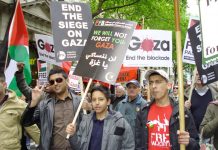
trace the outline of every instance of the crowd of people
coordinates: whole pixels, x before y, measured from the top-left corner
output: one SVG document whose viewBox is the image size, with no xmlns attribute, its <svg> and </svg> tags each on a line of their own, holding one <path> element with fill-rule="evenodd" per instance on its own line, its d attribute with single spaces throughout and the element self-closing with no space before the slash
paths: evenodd
<svg viewBox="0 0 218 150">
<path fill-rule="evenodd" d="M 83 103 L 82 108 L 86 110 L 88 114 L 84 114 L 81 110 L 75 124 L 71 124 L 76 113 L 82 98 L 72 90 L 68 85 L 68 75 L 60 68 L 54 68 L 50 70 L 48 77 L 48 84 L 44 85 L 37 84 L 33 89 L 25 82 L 23 71 L 24 67 L 22 63 L 17 63 L 18 70 L 15 74 L 17 85 L 25 98 L 25 102 L 16 96 L 15 92 L 7 89 L 4 73 L 0 73 L 0 128 L 1 132 L 0 141 L 0 149 L 4 150 L 9 149 L 23 149 L 27 145 L 27 141 L 21 142 L 24 136 L 32 140 L 38 145 L 38 149 L 45 150 L 142 150 L 152 150 L 171 149 L 180 150 L 180 144 L 184 144 L 187 150 L 198 150 L 202 144 L 211 144 L 218 150 L 218 102 L 215 100 L 218 99 L 218 86 L 216 83 L 204 86 L 201 82 L 198 73 L 192 92 L 191 99 L 187 96 L 191 89 L 185 89 L 185 131 L 179 129 L 179 102 L 178 85 L 171 86 L 168 74 L 162 70 L 148 70 L 145 76 L 148 86 L 142 89 L 140 83 L 136 80 L 128 81 L 125 85 L 119 84 L 115 86 L 115 94 L 113 98 L 109 88 L 99 84 L 92 87 L 86 99 Z M 145 89 L 149 89 L 148 93 Z M 67 139 L 67 135 L 71 136 Z"/>
</svg>

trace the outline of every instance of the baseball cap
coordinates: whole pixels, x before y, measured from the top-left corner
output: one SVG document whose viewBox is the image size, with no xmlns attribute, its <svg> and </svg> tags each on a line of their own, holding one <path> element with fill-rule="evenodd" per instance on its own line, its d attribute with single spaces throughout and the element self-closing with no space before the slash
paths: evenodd
<svg viewBox="0 0 218 150">
<path fill-rule="evenodd" d="M 126 87 L 130 86 L 129 85 L 129 84 L 133 84 L 138 87 L 140 87 L 140 85 L 138 81 L 136 80 L 131 80 L 126 83 Z"/>
<path fill-rule="evenodd" d="M 147 81 L 149 81 L 149 77 L 153 74 L 157 74 L 161 76 L 168 81 L 169 81 L 169 77 L 167 73 L 163 70 L 150 70 L 146 72 L 145 77 Z"/>
</svg>

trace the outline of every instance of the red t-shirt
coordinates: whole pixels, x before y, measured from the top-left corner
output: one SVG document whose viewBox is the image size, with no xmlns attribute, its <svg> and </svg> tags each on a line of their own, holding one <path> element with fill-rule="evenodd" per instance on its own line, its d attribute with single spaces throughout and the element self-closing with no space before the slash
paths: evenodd
<svg viewBox="0 0 218 150">
<path fill-rule="evenodd" d="M 149 150 L 170 150 L 171 148 L 169 132 L 169 125 L 170 117 L 172 113 L 172 109 L 171 105 L 170 105 L 163 107 L 158 106 L 154 103 L 155 104 L 151 105 L 148 116 L 148 124 L 147 122 L 149 136 L 148 139 L 149 144 L 148 147 Z"/>
</svg>

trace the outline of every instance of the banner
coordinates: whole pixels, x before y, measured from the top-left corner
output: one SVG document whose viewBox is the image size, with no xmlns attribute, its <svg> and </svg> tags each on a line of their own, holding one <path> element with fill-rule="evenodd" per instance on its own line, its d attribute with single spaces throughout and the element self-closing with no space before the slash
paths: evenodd
<svg viewBox="0 0 218 150">
<path fill-rule="evenodd" d="M 218 39 L 217 41 L 218 35 L 218 17 L 217 19 L 218 13 L 218 1 L 216 0 L 200 0 L 200 9 L 201 25 L 203 42 L 202 45 L 203 45 L 202 62 L 204 64 L 206 64 L 214 61 L 218 61 Z"/>
<path fill-rule="evenodd" d="M 124 67 L 122 66 L 120 70 L 119 74 L 117 78 L 117 82 L 116 80 L 117 84 L 119 82 L 127 82 L 134 79 L 137 79 L 138 71 L 138 67 Z"/>
<path fill-rule="evenodd" d="M 125 67 L 172 67 L 172 33 L 171 31 L 157 30 L 135 30 L 133 34 L 133 36 L 131 40 L 123 63 Z"/>
<path fill-rule="evenodd" d="M 89 5 L 84 3 L 78 3 L 74 2 L 74 3 L 61 2 L 51 1 L 51 11 L 52 27 L 54 43 L 56 60 L 57 62 L 64 61 L 73 61 L 78 60 L 86 43 L 87 39 L 88 36 L 91 29 L 92 23 L 91 11 Z"/>
<path fill-rule="evenodd" d="M 202 84 L 208 84 L 214 82 L 218 80 L 218 60 L 212 61 L 206 64 L 202 64 L 202 54 L 201 39 L 201 28 L 199 22 L 198 22 L 189 29 L 188 32 L 190 39 L 193 52 L 195 59 L 196 64 L 198 72 L 201 78 Z"/>
<path fill-rule="evenodd" d="M 35 37 L 37 49 L 40 61 L 41 60 L 47 62 L 51 64 L 55 64 L 56 65 L 61 66 L 61 63 L 57 63 L 55 57 L 55 52 L 54 48 L 53 39 L 51 36 L 39 34 L 35 34 Z"/>
<path fill-rule="evenodd" d="M 123 61 L 126 51 L 132 36 L 133 31 L 135 27 L 136 23 L 129 21 L 109 19 L 97 19 L 92 29 L 83 52 L 76 68 L 74 74 L 84 77 L 87 77 L 98 80 L 108 83 L 113 84 L 115 83 Z"/>
<path fill-rule="evenodd" d="M 183 62 L 190 64 L 195 64 L 194 54 L 193 56 L 193 54 L 191 45 L 190 40 L 188 34 L 188 33 L 187 31 L 184 45 L 183 52 Z M 188 28 L 192 27 L 199 19 L 190 18 L 188 26 Z"/>
</svg>

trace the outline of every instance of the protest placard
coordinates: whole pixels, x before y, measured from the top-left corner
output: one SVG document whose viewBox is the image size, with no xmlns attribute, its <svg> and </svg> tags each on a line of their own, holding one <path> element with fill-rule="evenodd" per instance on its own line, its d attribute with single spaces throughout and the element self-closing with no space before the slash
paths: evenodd
<svg viewBox="0 0 218 150">
<path fill-rule="evenodd" d="M 193 52 L 195 59 L 195 61 L 197 68 L 199 74 L 203 85 L 208 84 L 214 82 L 218 80 L 218 60 L 209 61 L 209 63 L 203 64 L 202 61 L 202 50 L 201 41 L 202 43 L 201 34 L 201 28 L 199 22 L 189 28 L 188 32 L 190 39 Z"/>
<path fill-rule="evenodd" d="M 48 71 L 47 67 L 47 63 L 41 60 L 37 60 L 37 64 L 38 74 L 38 81 L 40 85 L 43 85 L 49 82 L 47 82 Z"/>
<path fill-rule="evenodd" d="M 133 34 L 133 36 L 130 42 L 126 55 L 123 63 L 125 67 L 172 67 L 172 33 L 171 31 L 157 30 L 135 30 Z"/>
<path fill-rule="evenodd" d="M 202 44 L 203 45 L 202 52 L 203 50 L 202 57 L 202 62 L 203 64 L 207 64 L 211 62 L 218 61 L 218 39 L 217 41 L 218 33 L 218 17 L 217 19 L 218 13 L 218 1 L 216 0 L 200 0 L 200 15 L 201 21 L 202 37 L 203 39 Z"/>
<path fill-rule="evenodd" d="M 126 51 L 132 36 L 133 31 L 135 27 L 136 23 L 129 21 L 122 20 L 106 19 L 97 19 L 94 24 L 88 39 L 85 47 L 74 73 L 76 75 L 87 77 L 98 80 L 108 83 L 113 84 L 115 83 L 123 61 Z"/>
<path fill-rule="evenodd" d="M 195 64 L 194 56 L 193 54 L 191 45 L 190 40 L 188 34 L 188 33 L 187 31 L 184 45 L 183 52 L 183 62 L 190 64 Z M 192 27 L 198 20 L 198 19 L 191 17 L 189 21 L 188 28 Z"/>
<path fill-rule="evenodd" d="M 53 39 L 51 36 L 39 34 L 35 34 L 35 37 L 36 43 L 39 59 L 40 60 L 47 62 L 51 64 L 57 65 L 59 66 L 62 64 L 57 62 L 56 61 L 55 56 L 55 52 L 54 48 Z"/>
<path fill-rule="evenodd" d="M 64 61 L 73 61 L 78 60 L 86 43 L 87 39 L 88 36 L 91 29 L 92 23 L 91 11 L 89 5 L 85 3 L 79 3 L 75 2 L 73 3 L 61 2 L 51 1 L 51 11 L 52 27 L 54 43 L 56 60 L 57 62 Z"/>
</svg>

